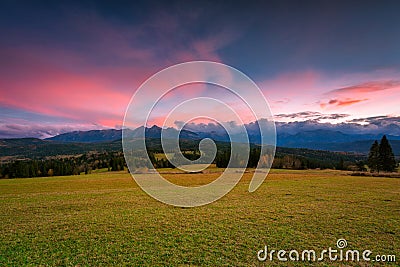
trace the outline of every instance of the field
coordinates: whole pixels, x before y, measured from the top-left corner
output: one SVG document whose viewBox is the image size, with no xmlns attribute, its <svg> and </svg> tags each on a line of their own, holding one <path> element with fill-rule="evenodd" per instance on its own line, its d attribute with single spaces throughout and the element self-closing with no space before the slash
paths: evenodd
<svg viewBox="0 0 400 267">
<path fill-rule="evenodd" d="M 238 185 L 227 195 L 218 201 L 206 206 L 194 208 L 179 208 L 165 205 L 146 195 L 126 172 L 111 173 L 105 172 L 76 176 L 4 180 L 0 180 L 0 266 L 184 266 L 310 266 L 310 262 L 279 262 L 275 256 L 273 261 L 258 262 L 257 252 L 266 245 L 271 249 L 287 251 L 313 249 L 318 252 L 329 247 L 336 248 L 336 242 L 340 237 L 348 241 L 347 249 L 371 250 L 373 255 L 397 255 L 397 265 L 400 260 L 400 178 L 354 177 L 339 171 L 291 171 L 273 170 L 261 187 L 254 193 L 247 192 L 251 174 L 246 174 Z M 216 178 L 219 173 L 211 172 L 207 174 L 165 174 L 169 179 L 179 184 L 190 185 L 204 184 Z M 369 262 L 331 262 L 327 260 L 320 262 L 313 262 L 313 266 L 371 266 Z M 396 266 L 396 263 L 384 263 L 383 266 Z"/>
</svg>

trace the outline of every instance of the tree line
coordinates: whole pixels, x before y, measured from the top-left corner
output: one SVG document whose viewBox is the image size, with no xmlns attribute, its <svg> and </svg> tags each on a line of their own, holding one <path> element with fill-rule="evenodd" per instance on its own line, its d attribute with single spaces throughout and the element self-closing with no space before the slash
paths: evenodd
<svg viewBox="0 0 400 267">
<path fill-rule="evenodd" d="M 38 159 L 18 160 L 6 163 L 0 165 L 0 178 L 21 178 L 36 177 L 59 176 L 78 175 L 91 173 L 93 170 L 107 168 L 108 171 L 118 171 L 123 170 L 126 166 L 124 157 L 122 152 L 104 152 L 102 153 L 87 153 L 79 156 L 59 157 L 48 159 Z"/>
<path fill-rule="evenodd" d="M 371 172 L 390 171 L 394 171 L 397 166 L 392 149 L 385 135 L 380 142 L 376 141 L 372 144 L 367 160 L 353 155 L 303 149 L 292 149 L 278 148 L 274 158 L 265 155 L 261 155 L 261 151 L 260 147 L 254 147 L 250 149 L 248 161 L 243 159 L 238 155 L 231 156 L 230 149 L 225 148 L 219 149 L 213 162 L 217 167 L 226 168 L 230 162 L 230 167 L 242 167 L 255 168 L 260 160 L 264 165 L 272 165 L 272 168 L 283 169 L 337 169 L 342 170 L 365 171 L 367 164 Z M 118 171 L 125 170 L 127 166 L 122 150 L 115 152 L 91 152 L 76 156 L 60 156 L 47 159 L 36 159 L 18 160 L 11 162 L 0 164 L 0 178 L 15 178 L 36 177 L 57 176 L 86 174 L 90 173 L 94 170 L 107 168 L 108 171 Z M 166 158 L 154 156 L 161 151 L 156 150 L 148 152 L 148 155 L 154 168 L 175 168 Z M 182 151 L 183 155 L 190 160 L 195 160 L 200 157 L 200 153 L 197 149 Z M 147 164 L 144 159 L 142 163 Z M 139 158 L 139 168 L 141 163 Z"/>
<path fill-rule="evenodd" d="M 249 159 L 246 165 L 247 168 L 256 168 L 260 160 L 271 165 L 270 167 L 276 169 L 294 169 L 298 170 L 309 169 L 332 169 L 345 170 L 362 171 L 366 170 L 365 165 L 366 161 L 358 158 L 354 159 L 346 155 L 337 155 L 330 152 L 331 158 L 328 158 L 326 153 L 317 151 L 312 151 L 314 154 L 320 152 L 321 156 L 315 155 L 311 156 L 306 153 L 312 153 L 306 149 L 298 149 L 294 150 L 299 154 L 293 154 L 281 152 L 280 151 L 276 153 L 271 164 L 270 160 L 267 155 L 261 156 L 260 158 L 261 148 L 254 148 L 250 150 Z M 223 168 L 227 168 L 230 158 L 230 151 L 224 151 L 217 154 L 215 161 L 217 167 Z M 239 163 L 235 154 L 232 159 L 231 167 L 243 167 L 244 165 Z"/>
</svg>

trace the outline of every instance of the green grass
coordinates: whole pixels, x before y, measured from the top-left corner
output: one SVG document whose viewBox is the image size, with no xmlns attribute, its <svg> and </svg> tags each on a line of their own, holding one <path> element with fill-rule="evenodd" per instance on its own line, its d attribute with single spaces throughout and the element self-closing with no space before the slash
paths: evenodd
<svg viewBox="0 0 400 267">
<path fill-rule="evenodd" d="M 227 195 L 218 201 L 206 206 L 194 208 L 179 208 L 165 205 L 146 195 L 126 172 L 114 173 L 107 172 L 78 176 L 26 179 L 0 180 L 0 266 L 155 266 L 246 266 L 285 265 L 277 260 L 260 263 L 255 254 L 266 245 L 271 249 L 299 250 L 308 249 L 320 250 L 330 247 L 335 247 L 337 238 L 346 238 L 349 249 L 372 250 L 374 254 L 396 254 L 398 263 L 400 259 L 400 179 L 365 177 L 353 177 L 337 171 L 293 171 L 273 170 L 261 187 L 254 193 L 247 192 L 251 174 L 245 174 L 241 182 Z M 204 174 L 165 174 L 170 181 L 185 185 L 203 184 L 215 179 L 219 173 L 211 172 Z M 336 262 L 313 263 L 314 266 L 370 266 L 364 263 Z M 288 263 L 292 266 L 310 266 L 308 262 Z M 384 266 L 396 266 L 387 262 Z"/>
</svg>

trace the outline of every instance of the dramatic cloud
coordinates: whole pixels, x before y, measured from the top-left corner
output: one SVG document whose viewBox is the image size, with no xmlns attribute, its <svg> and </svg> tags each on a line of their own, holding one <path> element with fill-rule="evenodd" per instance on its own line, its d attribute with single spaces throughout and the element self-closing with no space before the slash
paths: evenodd
<svg viewBox="0 0 400 267">
<path fill-rule="evenodd" d="M 348 106 L 359 103 L 365 101 L 369 100 L 367 99 L 347 99 L 349 98 L 342 100 L 336 99 L 332 99 L 330 100 L 326 103 L 320 103 L 321 108 L 324 108 L 328 106 L 337 106 L 339 107 L 344 106 Z"/>
<path fill-rule="evenodd" d="M 277 128 L 278 133 L 285 133 L 294 134 L 305 131 L 321 130 L 327 130 L 338 131 L 349 134 L 387 134 L 396 136 L 400 136 L 400 116 L 378 116 L 376 117 L 370 117 L 357 119 L 353 119 L 343 122 L 333 124 L 328 122 L 319 122 L 314 120 L 310 120 L 290 122 L 276 122 Z"/>
<path fill-rule="evenodd" d="M 44 139 L 50 137 L 60 134 L 79 130 L 84 131 L 92 130 L 93 128 L 100 129 L 106 129 L 100 125 L 81 125 L 76 123 L 70 124 L 47 124 L 39 123 L 20 124 L 16 123 L 10 124 L 0 123 L 0 138 L 26 138 L 31 137 Z"/>
<path fill-rule="evenodd" d="M 382 97 L 382 91 L 400 89 L 400 81 L 396 80 L 384 80 L 380 81 L 372 81 L 361 83 L 354 85 L 340 88 L 328 91 L 325 95 L 330 97 L 330 99 L 325 101 L 319 101 L 320 106 L 321 108 L 332 107 L 344 107 L 354 105 L 364 101 L 377 99 L 378 97 Z M 360 98 L 361 95 L 364 98 Z"/>
<path fill-rule="evenodd" d="M 292 118 L 296 117 L 300 120 L 302 116 L 307 119 L 303 121 L 297 121 L 287 122 L 277 121 L 275 122 L 278 135 L 279 134 L 295 134 L 306 131 L 322 130 L 339 131 L 346 134 L 362 134 L 369 135 L 386 134 L 400 137 L 400 116 L 382 116 L 370 117 L 359 119 L 350 119 L 350 120 L 338 123 L 322 122 L 325 120 L 343 119 L 349 116 L 348 114 L 324 114 L 313 112 L 302 112 L 298 114 L 287 114 L 288 117 Z M 213 123 L 194 123 L 193 122 L 185 125 L 184 129 L 193 131 L 194 132 L 202 132 L 220 134 L 225 132 L 221 125 Z M 261 120 L 258 122 L 252 122 L 244 125 L 249 132 L 253 134 L 259 132 L 258 127 L 263 127 L 264 129 L 268 129 L 269 125 L 267 120 Z M 239 125 L 227 122 L 223 125 L 230 125 L 233 130 Z M 176 124 L 181 127 L 184 123 L 177 121 Z M 285 114 L 280 114 L 278 118 L 285 118 Z"/>
<path fill-rule="evenodd" d="M 93 11 L 89 14 L 82 12 L 63 14 L 62 25 L 69 34 L 79 36 L 79 47 L 66 38 L 58 33 L 45 44 L 34 35 L 29 43 L 24 41 L 25 35 L 14 35 L 20 45 L 13 46 L 0 42 L 0 107 L 9 107 L 50 116 L 57 116 L 69 120 L 77 120 L 90 124 L 96 124 L 111 127 L 121 125 L 126 106 L 135 90 L 140 84 L 157 71 L 172 64 L 198 59 L 220 61 L 217 50 L 228 44 L 241 33 L 235 32 L 228 27 L 217 34 L 207 33 L 199 35 L 190 32 L 190 26 L 196 19 L 198 10 L 192 10 L 191 15 L 176 16 L 164 11 L 157 10 L 153 16 L 134 25 L 117 23 Z M 179 29 L 183 35 L 174 35 Z"/>
<path fill-rule="evenodd" d="M 400 81 L 395 80 L 392 80 L 388 81 L 373 81 L 367 82 L 360 84 L 355 85 L 341 88 L 332 90 L 327 93 L 332 95 L 348 93 L 353 93 L 357 94 L 364 93 L 371 93 L 379 91 L 391 89 L 398 88 L 400 89 Z"/>
<path fill-rule="evenodd" d="M 352 123 L 356 123 L 365 124 L 375 125 L 380 127 L 395 126 L 400 126 L 400 116 L 375 116 L 373 117 L 354 119 L 348 122 Z"/>
<path fill-rule="evenodd" d="M 192 122 L 185 124 L 185 122 L 181 121 L 175 121 L 175 124 L 177 128 L 182 128 L 183 126 L 183 129 L 195 132 L 202 132 L 211 133 L 224 134 L 226 133 L 225 129 L 230 130 L 232 130 L 232 132 L 236 132 L 239 131 L 237 123 L 233 121 L 227 122 L 223 122 L 220 124 L 214 122 L 204 123 L 198 123 Z"/>
<path fill-rule="evenodd" d="M 400 112 L 396 105 L 394 99 L 400 95 L 400 81 L 395 79 L 386 79 L 390 76 L 398 76 L 397 72 L 387 71 L 376 72 L 370 72 L 370 78 L 375 77 L 380 80 L 361 82 L 353 82 L 354 85 L 339 88 L 332 90 L 328 90 L 320 96 L 320 99 L 315 102 L 323 110 L 343 110 L 354 115 L 357 113 L 366 114 L 389 114 Z M 360 75 L 362 79 L 369 78 L 367 74 Z M 343 79 L 353 79 L 349 75 Z M 343 80 L 339 83 L 347 82 Z"/>
<path fill-rule="evenodd" d="M 390 114 L 399 115 L 400 83 L 399 53 L 400 39 L 395 25 L 399 25 L 398 4 L 393 2 L 382 5 L 368 2 L 361 6 L 350 1 L 337 1 L 330 4 L 316 3 L 278 5 L 265 1 L 226 3 L 222 1 L 174 1 L 166 3 L 160 1 L 111 4 L 100 1 L 95 4 L 72 2 L 55 3 L 24 1 L 5 1 L 0 10 L 0 29 L 2 36 L 0 43 L 0 107 L 2 136 L 46 136 L 68 130 L 65 126 L 79 129 L 121 126 L 126 106 L 135 90 L 150 76 L 171 65 L 194 60 L 207 60 L 226 63 L 242 71 L 256 82 L 269 102 L 277 120 L 283 122 L 307 121 L 310 125 L 317 122 L 341 123 L 347 118 L 344 113 L 353 119 Z M 151 122 L 157 124 L 163 123 L 167 108 L 180 100 L 198 96 L 197 91 L 190 89 L 166 96 Z M 240 105 L 237 109 L 243 118 L 250 113 Z M 225 116 L 219 109 L 209 108 L 213 115 Z M 238 107 L 236 99 L 223 98 L 232 106 Z M 203 110 L 193 107 L 190 114 L 200 115 Z M 3 108 L 13 108 L 13 113 L 4 115 Z M 370 10 L 374 11 L 379 18 L 370 20 Z M 200 127 L 211 131 L 214 127 L 206 123 Z M 359 123 L 375 126 L 376 121 Z M 249 116 L 244 121 L 248 123 L 256 118 Z M 217 90 L 210 90 L 210 96 L 215 97 Z M 234 119 L 226 115 L 222 120 L 227 121 Z M 149 90 L 148 95 L 157 94 L 156 90 Z M 186 120 L 186 115 L 172 120 Z M 333 40 L 353 40 L 350 42 L 337 42 Z M 17 114 L 22 121 L 15 120 Z"/>
<path fill-rule="evenodd" d="M 335 120 L 345 118 L 351 115 L 347 114 L 339 114 L 335 113 L 331 114 L 324 114 L 319 112 L 309 111 L 305 111 L 303 112 L 294 113 L 286 114 L 279 114 L 274 116 L 274 118 L 278 121 L 284 120 L 287 119 L 291 119 L 292 121 L 311 120 L 315 121 L 328 120 Z"/>
<path fill-rule="evenodd" d="M 21 138 L 28 137 L 45 138 L 54 136 L 63 133 L 78 130 L 87 131 L 85 130 L 99 129 L 103 129 L 107 128 L 100 124 L 90 123 L 80 120 L 66 120 L 65 118 L 61 118 L 57 116 L 50 116 L 39 113 L 33 113 L 17 109 L 0 107 L 0 114 L 2 114 L 2 118 L 0 121 L 0 138 Z M 114 127 L 119 128 L 116 124 Z"/>
</svg>

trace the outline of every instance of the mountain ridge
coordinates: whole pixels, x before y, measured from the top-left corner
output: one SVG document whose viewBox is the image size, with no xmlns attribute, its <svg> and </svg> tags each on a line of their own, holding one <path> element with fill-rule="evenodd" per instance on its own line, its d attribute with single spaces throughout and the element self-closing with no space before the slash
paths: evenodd
<svg viewBox="0 0 400 267">
<path fill-rule="evenodd" d="M 286 133 L 281 131 L 277 131 L 277 146 L 293 148 L 304 148 L 321 150 L 338 151 L 361 153 L 368 153 L 369 148 L 374 140 L 379 140 L 385 134 L 347 134 L 337 130 L 318 129 L 303 131 L 293 134 Z M 111 129 L 105 130 L 76 131 L 65 133 L 50 138 L 42 139 L 48 141 L 54 141 L 64 143 L 95 143 L 110 142 L 118 140 L 122 138 L 122 130 Z M 226 132 L 194 132 L 183 128 L 179 134 L 180 139 L 197 140 L 205 138 L 210 138 L 216 141 L 229 142 L 230 140 Z M 152 127 L 146 127 L 145 132 L 147 138 L 160 138 L 162 129 L 154 124 Z M 390 135 L 386 135 L 392 145 L 396 156 L 400 156 L 400 136 Z M 251 143 L 259 144 L 261 139 L 259 131 L 255 131 L 251 129 L 246 129 L 249 135 L 249 139 Z M 177 135 L 179 131 L 174 128 L 165 128 L 163 134 L 167 139 Z M 129 131 L 128 133 L 131 138 L 141 137 L 144 126 Z"/>
</svg>

